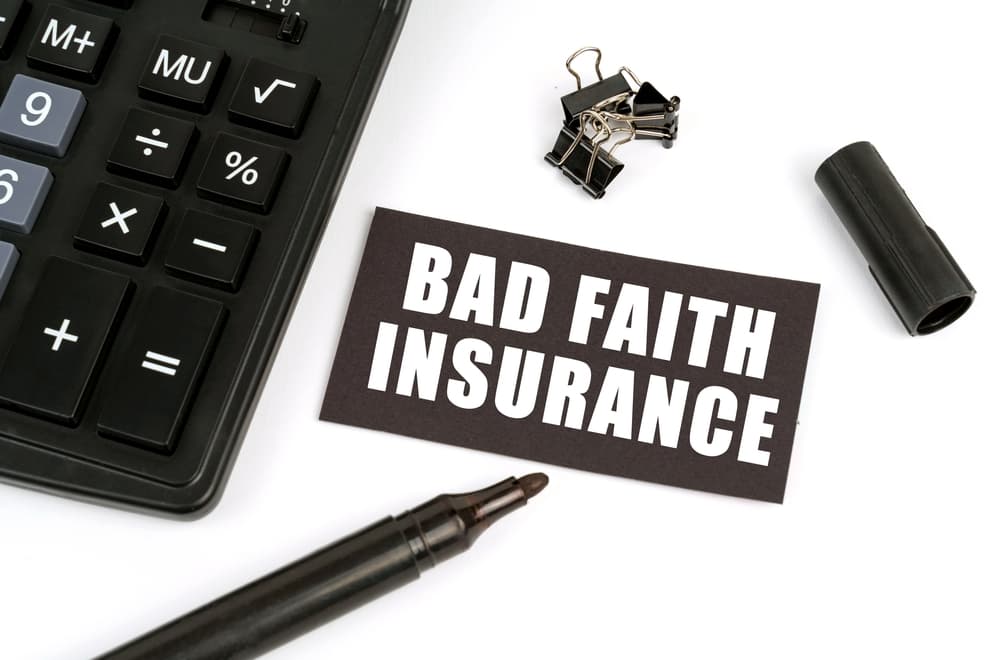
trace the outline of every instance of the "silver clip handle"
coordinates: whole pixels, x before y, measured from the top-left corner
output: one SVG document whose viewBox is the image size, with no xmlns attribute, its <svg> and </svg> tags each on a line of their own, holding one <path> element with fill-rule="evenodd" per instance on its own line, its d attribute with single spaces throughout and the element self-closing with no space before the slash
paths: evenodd
<svg viewBox="0 0 1000 660">
<path fill-rule="evenodd" d="M 582 81 L 580 76 L 572 67 L 572 63 L 577 57 L 586 52 L 596 52 L 595 70 L 598 80 L 604 80 L 600 70 L 600 66 L 602 54 L 599 48 L 595 47 L 584 47 L 573 53 L 566 61 L 566 67 L 576 80 L 578 92 L 582 87 Z"/>
</svg>

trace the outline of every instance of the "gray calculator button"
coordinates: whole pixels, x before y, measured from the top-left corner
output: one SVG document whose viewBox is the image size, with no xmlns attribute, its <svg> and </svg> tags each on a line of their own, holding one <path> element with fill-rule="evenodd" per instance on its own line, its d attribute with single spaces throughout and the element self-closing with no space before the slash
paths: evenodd
<svg viewBox="0 0 1000 660">
<path fill-rule="evenodd" d="M 65 156 L 87 104 L 83 94 L 78 90 L 18 74 L 14 77 L 0 110 L 0 141 L 44 154 L 59 157 Z"/>
<path fill-rule="evenodd" d="M 0 228 L 26 234 L 31 231 L 52 185 L 53 178 L 49 170 L 43 167 L 0 155 Z"/>
<path fill-rule="evenodd" d="M 13 245 L 0 241 L 0 300 L 2 300 L 5 291 L 9 283 L 18 260 L 19 254 Z"/>
</svg>

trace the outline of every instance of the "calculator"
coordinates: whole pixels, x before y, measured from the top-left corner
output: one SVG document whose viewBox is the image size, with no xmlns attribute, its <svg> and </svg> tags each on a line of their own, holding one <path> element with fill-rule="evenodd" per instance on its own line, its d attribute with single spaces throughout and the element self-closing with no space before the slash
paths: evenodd
<svg viewBox="0 0 1000 660">
<path fill-rule="evenodd" d="M 407 0 L 0 0 L 0 481 L 90 501 L 179 518 L 193 518 L 210 510 L 223 488 L 408 9 Z"/>
</svg>

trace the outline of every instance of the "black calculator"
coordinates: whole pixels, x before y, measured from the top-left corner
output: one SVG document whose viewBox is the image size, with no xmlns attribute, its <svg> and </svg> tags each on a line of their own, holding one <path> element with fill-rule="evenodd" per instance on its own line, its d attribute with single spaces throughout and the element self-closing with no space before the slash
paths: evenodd
<svg viewBox="0 0 1000 660">
<path fill-rule="evenodd" d="M 0 480 L 90 501 L 178 517 L 193 517 L 208 510 L 221 493 L 403 22 L 409 0 L 0 0 Z"/>
</svg>

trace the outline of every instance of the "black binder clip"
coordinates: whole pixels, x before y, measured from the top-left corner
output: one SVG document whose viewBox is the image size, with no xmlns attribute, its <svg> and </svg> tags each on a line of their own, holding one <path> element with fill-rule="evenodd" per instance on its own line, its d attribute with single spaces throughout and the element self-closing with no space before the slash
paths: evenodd
<svg viewBox="0 0 1000 660">
<path fill-rule="evenodd" d="M 678 125 L 678 119 L 677 115 L 680 105 L 680 97 L 674 96 L 668 99 L 664 96 L 649 82 L 640 82 L 633 72 L 624 66 L 622 72 L 627 72 L 637 84 L 638 88 L 632 102 L 632 120 L 636 128 L 636 138 L 641 139 L 660 139 L 664 148 L 671 148 L 676 140 Z"/>
<path fill-rule="evenodd" d="M 563 96 L 561 100 L 565 117 L 565 125 L 573 129 L 579 125 L 579 117 L 584 111 L 611 109 L 616 112 L 627 114 L 631 111 L 627 99 L 633 94 L 630 84 L 620 72 L 606 79 L 603 77 L 600 67 L 602 56 L 601 51 L 595 47 L 584 47 L 572 54 L 566 61 L 565 66 L 576 81 L 577 91 Z M 573 61 L 582 54 L 587 52 L 596 52 L 595 71 L 598 81 L 583 88 L 581 76 L 573 69 Z"/>
<path fill-rule="evenodd" d="M 576 81 L 577 90 L 561 98 L 565 122 L 559 133 L 552 151 L 544 159 L 557 168 L 595 199 L 603 198 L 607 187 L 625 166 L 612 153 L 621 145 L 636 139 L 658 139 L 665 148 L 672 147 L 677 136 L 680 99 L 675 96 L 667 98 L 648 82 L 643 82 L 627 67 L 621 67 L 615 75 L 604 79 L 600 67 L 602 52 L 593 46 L 575 51 L 566 61 L 566 67 Z M 584 87 L 580 76 L 573 68 L 574 59 L 587 52 L 596 53 L 595 71 L 599 81 Z M 607 150 L 603 146 L 617 133 L 627 133 L 627 137 L 613 144 Z M 626 73 L 636 87 L 626 77 Z"/>
<path fill-rule="evenodd" d="M 634 136 L 634 130 L 629 138 L 612 145 L 610 151 L 601 147 L 618 129 L 612 128 L 598 112 L 591 110 L 584 110 L 578 118 L 578 128 L 562 127 L 552 151 L 546 155 L 545 160 L 554 166 L 559 167 L 564 174 L 577 185 L 581 185 L 585 191 L 595 199 L 604 197 L 607 187 L 625 166 L 611 154 L 620 145 L 631 140 Z M 587 137 L 588 130 L 595 132 L 592 136 Z"/>
</svg>

